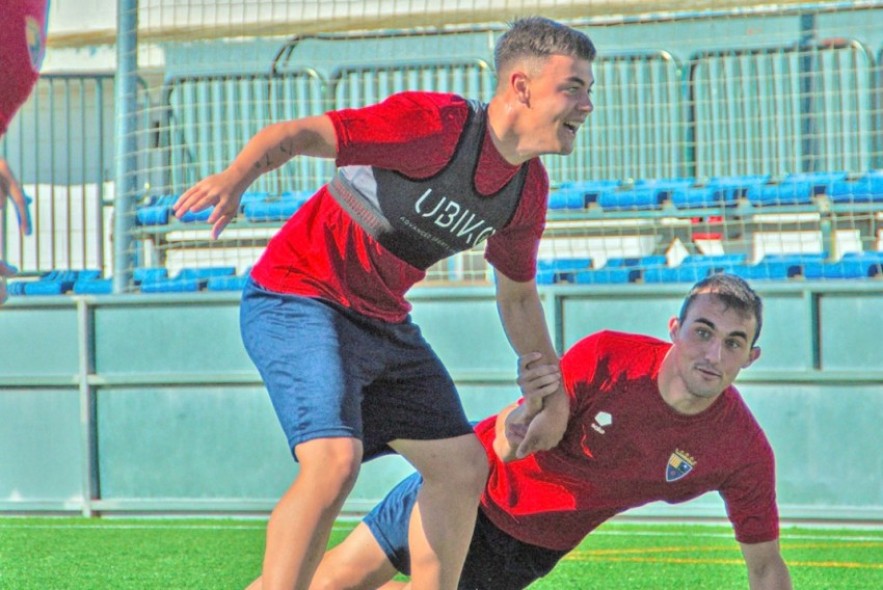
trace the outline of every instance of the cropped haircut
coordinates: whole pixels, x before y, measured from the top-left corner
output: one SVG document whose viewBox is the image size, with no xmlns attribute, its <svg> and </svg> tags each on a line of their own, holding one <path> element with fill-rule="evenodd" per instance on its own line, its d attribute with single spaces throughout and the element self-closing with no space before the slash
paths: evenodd
<svg viewBox="0 0 883 590">
<path fill-rule="evenodd" d="M 595 46 L 587 35 L 570 27 L 544 17 L 529 17 L 514 21 L 507 32 L 502 35 L 496 45 L 494 53 L 494 63 L 496 71 L 500 72 L 519 60 L 527 58 L 547 58 L 553 55 L 562 55 L 589 61 L 594 60 L 596 53 Z"/>
<path fill-rule="evenodd" d="M 754 346 L 760 335 L 762 324 L 763 306 L 761 298 L 748 284 L 745 280 L 731 273 L 713 273 L 693 286 L 682 304 L 679 316 L 679 324 L 683 325 L 691 305 L 697 296 L 701 294 L 712 294 L 717 298 L 729 309 L 731 308 L 741 313 L 752 316 L 756 319 L 756 330 L 751 345 Z"/>
</svg>

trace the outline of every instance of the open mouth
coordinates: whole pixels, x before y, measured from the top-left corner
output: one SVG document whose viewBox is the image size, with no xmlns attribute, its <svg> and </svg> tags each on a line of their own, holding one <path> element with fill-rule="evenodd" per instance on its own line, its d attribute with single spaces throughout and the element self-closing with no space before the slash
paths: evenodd
<svg viewBox="0 0 883 590">
<path fill-rule="evenodd" d="M 580 123 L 566 122 L 565 121 L 564 126 L 571 134 L 575 135 L 578 130 L 580 126 Z"/>
</svg>

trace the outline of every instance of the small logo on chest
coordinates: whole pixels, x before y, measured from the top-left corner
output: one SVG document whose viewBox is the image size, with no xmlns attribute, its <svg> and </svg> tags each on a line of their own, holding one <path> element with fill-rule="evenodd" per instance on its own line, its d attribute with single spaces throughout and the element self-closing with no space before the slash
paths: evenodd
<svg viewBox="0 0 883 590">
<path fill-rule="evenodd" d="M 666 482 L 673 482 L 681 479 L 690 473 L 696 464 L 696 460 L 688 453 L 677 449 L 671 455 L 668 460 L 666 468 Z"/>
<path fill-rule="evenodd" d="M 596 415 L 592 424 L 591 423 L 592 428 L 600 434 L 605 434 L 605 427 L 610 426 L 613 420 L 611 414 L 601 411 Z"/>
</svg>

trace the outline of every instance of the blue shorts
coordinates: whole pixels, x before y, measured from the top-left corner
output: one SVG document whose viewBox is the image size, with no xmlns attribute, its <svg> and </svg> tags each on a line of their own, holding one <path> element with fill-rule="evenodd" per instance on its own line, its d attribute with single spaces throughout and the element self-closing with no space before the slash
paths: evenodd
<svg viewBox="0 0 883 590">
<path fill-rule="evenodd" d="M 519 590 L 527 587 L 534 581 L 548 574 L 567 552 L 547 549 L 519 541 L 497 528 L 479 509 L 477 520 L 458 588 L 462 590 Z M 403 574 L 410 574 L 410 557 L 408 549 L 408 527 L 411 512 L 415 504 L 422 479 L 416 472 L 398 484 L 363 520 L 394 567 Z"/>
<path fill-rule="evenodd" d="M 452 379 L 415 324 L 410 321 L 391 323 L 367 317 L 325 300 L 272 292 L 249 279 L 244 288 L 240 312 L 241 333 L 245 347 L 262 377 L 291 449 L 304 442 L 319 438 L 345 437 L 363 440 L 365 460 L 392 452 L 387 443 L 397 439 L 438 440 L 473 433 Z"/>
</svg>

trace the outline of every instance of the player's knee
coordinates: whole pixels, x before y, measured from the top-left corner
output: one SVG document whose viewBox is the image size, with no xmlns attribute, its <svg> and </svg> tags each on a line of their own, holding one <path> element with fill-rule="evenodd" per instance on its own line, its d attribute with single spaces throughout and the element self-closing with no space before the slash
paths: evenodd
<svg viewBox="0 0 883 590">
<path fill-rule="evenodd" d="M 347 443 L 343 438 L 322 446 L 315 445 L 307 450 L 298 450 L 300 458 L 300 477 L 326 490 L 337 490 L 340 495 L 346 495 L 354 485 L 359 472 L 362 458 L 361 450 L 357 446 Z"/>
<path fill-rule="evenodd" d="M 453 493 L 471 497 L 478 497 L 483 490 L 486 483 L 489 472 L 486 454 L 476 438 L 470 437 L 462 442 L 454 455 L 454 459 L 437 468 L 423 474 L 425 485 L 442 485 Z"/>
<path fill-rule="evenodd" d="M 479 496 L 482 492 L 486 484 L 489 473 L 489 469 L 486 455 L 482 448 L 480 453 L 471 456 L 464 469 L 462 485 L 464 486 L 464 492 L 472 496 Z"/>
</svg>

